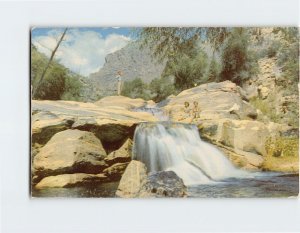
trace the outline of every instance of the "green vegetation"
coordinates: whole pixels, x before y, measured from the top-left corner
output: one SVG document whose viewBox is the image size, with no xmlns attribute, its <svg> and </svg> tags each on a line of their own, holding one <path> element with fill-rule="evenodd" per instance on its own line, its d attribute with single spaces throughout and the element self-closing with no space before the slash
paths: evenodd
<svg viewBox="0 0 300 233">
<path fill-rule="evenodd" d="M 186 54 L 182 55 L 180 58 L 174 59 L 168 62 L 165 69 L 163 76 L 166 77 L 174 76 L 174 83 L 176 90 L 180 91 L 205 83 L 206 81 L 205 77 L 207 68 L 207 55 L 201 51 L 198 53 L 195 52 L 188 55 Z"/>
<path fill-rule="evenodd" d="M 212 59 L 209 66 L 208 73 L 207 71 L 205 82 L 213 82 L 219 80 L 219 78 L 221 70 L 221 65 L 217 62 L 215 58 L 212 58 Z"/>
<path fill-rule="evenodd" d="M 266 150 L 268 154 L 275 157 L 286 156 L 298 156 L 299 141 L 298 138 L 294 137 L 278 137 L 276 138 L 269 138 L 266 143 Z"/>
<path fill-rule="evenodd" d="M 299 141 L 298 137 L 277 137 L 275 138 L 269 138 L 266 142 L 266 148 L 267 154 L 265 157 L 262 167 L 263 170 L 268 170 L 272 171 L 273 170 L 285 172 L 289 172 L 292 170 L 295 172 L 299 172 L 299 155 L 298 157 L 299 149 Z"/>
<path fill-rule="evenodd" d="M 278 123 L 280 120 L 280 116 L 277 114 L 276 114 L 274 110 L 275 106 L 275 99 L 274 101 L 275 96 L 273 95 L 272 95 L 267 99 L 269 100 L 264 100 L 258 97 L 255 97 L 250 100 L 250 104 L 255 107 L 255 108 L 260 110 L 263 114 L 264 115 L 268 117 L 271 121 L 276 122 Z"/>
<path fill-rule="evenodd" d="M 76 75 L 60 64 L 56 61 L 52 61 L 45 75 L 44 79 L 39 87 L 36 91 L 35 99 L 52 100 L 58 100 L 62 99 L 67 100 L 80 100 L 80 91 L 81 87 L 80 76 Z M 36 88 L 42 73 L 49 59 L 44 55 L 37 51 L 37 50 L 33 44 L 31 47 L 31 83 L 34 89 Z"/>
<path fill-rule="evenodd" d="M 179 90 L 190 88 L 195 85 L 213 81 L 219 81 L 230 80 L 240 85 L 245 81 L 258 72 L 256 58 L 256 54 L 250 49 L 249 42 L 250 36 L 255 30 L 251 28 L 161 28 L 144 28 L 139 31 L 139 36 L 142 46 L 148 45 L 153 52 L 153 56 L 160 60 L 168 59 L 167 65 L 165 69 L 165 75 L 170 75 L 175 77 L 174 83 L 176 88 Z M 202 48 L 199 47 L 199 43 L 209 43 L 213 54 L 212 62 L 209 62 L 209 58 Z M 221 64 L 218 64 L 214 56 L 216 52 L 221 58 Z M 207 69 L 208 64 L 211 66 Z"/>
<path fill-rule="evenodd" d="M 144 83 L 141 79 L 142 78 L 137 78 L 131 81 L 125 81 L 123 85 L 122 91 L 121 95 L 126 96 L 132 98 L 142 98 L 146 100 L 149 100 L 150 98 L 150 94 L 148 89 L 148 85 Z"/>
<path fill-rule="evenodd" d="M 152 80 L 149 86 L 150 91 L 151 93 L 151 97 L 155 102 L 159 102 L 165 99 L 169 96 L 173 94 L 177 94 L 176 88 L 175 87 L 171 79 L 169 78 L 157 78 L 153 80 Z"/>
<path fill-rule="evenodd" d="M 254 54 L 249 48 L 249 33 L 246 29 L 242 28 L 234 28 L 231 33 L 229 37 L 225 40 L 224 45 L 221 56 L 222 62 L 222 70 L 220 76 L 220 81 L 230 80 L 236 84 L 240 85 L 247 80 L 258 71 L 257 69 L 257 65 Z"/>
<path fill-rule="evenodd" d="M 170 79 L 166 78 L 157 78 L 152 80 L 150 84 L 147 84 L 142 81 L 141 78 L 137 78 L 131 81 L 125 81 L 122 90 L 122 95 L 125 96 L 132 98 L 141 98 L 146 100 L 150 100 L 151 99 L 156 102 L 159 102 L 163 100 L 168 97 L 168 96 L 173 94 L 177 94 L 176 90 L 173 83 Z"/>
</svg>

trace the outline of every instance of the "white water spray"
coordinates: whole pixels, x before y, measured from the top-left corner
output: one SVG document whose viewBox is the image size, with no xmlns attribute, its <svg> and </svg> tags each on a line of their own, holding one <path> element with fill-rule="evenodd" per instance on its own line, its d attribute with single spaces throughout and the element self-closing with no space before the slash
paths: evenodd
<svg viewBox="0 0 300 233">
<path fill-rule="evenodd" d="M 196 126 L 194 125 L 168 122 L 161 122 L 159 123 L 141 123 L 135 130 L 133 150 L 133 158 L 145 163 L 149 172 L 172 170 L 180 177 L 181 177 L 186 185 L 192 185 L 212 182 L 225 179 L 231 177 L 243 177 L 248 173 L 235 168 L 227 158 L 214 146 L 201 140 Z"/>
</svg>

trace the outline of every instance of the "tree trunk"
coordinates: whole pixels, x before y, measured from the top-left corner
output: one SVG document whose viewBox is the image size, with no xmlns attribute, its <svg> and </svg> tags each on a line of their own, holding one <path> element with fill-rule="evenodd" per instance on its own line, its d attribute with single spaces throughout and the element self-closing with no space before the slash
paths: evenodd
<svg viewBox="0 0 300 233">
<path fill-rule="evenodd" d="M 63 40 L 64 37 L 67 31 L 67 28 L 66 28 L 60 38 L 56 46 L 52 52 L 49 60 L 45 68 L 42 73 L 40 78 L 35 88 L 33 88 L 32 100 L 33 99 L 37 96 L 36 95 L 37 91 L 39 88 L 42 82 L 49 67 L 53 59 L 58 48 Z"/>
</svg>

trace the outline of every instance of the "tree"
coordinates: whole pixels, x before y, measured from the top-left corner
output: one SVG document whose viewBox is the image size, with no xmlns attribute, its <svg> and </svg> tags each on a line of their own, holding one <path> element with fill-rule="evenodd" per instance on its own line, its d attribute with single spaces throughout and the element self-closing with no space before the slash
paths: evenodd
<svg viewBox="0 0 300 233">
<path fill-rule="evenodd" d="M 150 96 L 147 84 L 144 83 L 141 78 L 137 78 L 131 81 L 125 81 L 123 86 L 121 95 L 126 96 L 132 98 L 142 98 L 146 100 L 150 100 Z"/>
<path fill-rule="evenodd" d="M 229 80 L 236 83 L 236 84 L 241 85 L 245 80 L 249 79 L 251 75 L 255 72 L 256 63 L 254 63 L 253 54 L 249 49 L 249 35 L 247 30 L 243 28 L 234 28 L 229 37 L 225 40 L 224 45 L 221 56 L 222 64 L 222 70 L 220 76 L 220 81 Z"/>
<path fill-rule="evenodd" d="M 31 45 L 31 82 L 34 89 L 36 89 L 35 99 L 40 99 L 57 100 L 61 99 L 68 100 L 80 100 L 81 96 L 80 96 L 82 84 L 80 80 L 82 77 L 72 72 L 68 69 L 54 60 L 50 64 L 46 73 L 43 81 L 37 90 L 36 87 L 37 84 L 46 64 L 48 63 L 48 58 L 43 54 L 37 51 L 36 47 L 33 45 Z"/>
<path fill-rule="evenodd" d="M 38 99 L 57 100 L 61 99 L 62 94 L 64 93 L 65 87 L 65 78 L 67 74 L 67 70 L 64 68 L 60 66 L 54 66 L 56 65 L 49 67 L 50 73 L 44 77 L 44 81 L 41 83 L 39 87 L 35 93 L 35 97 Z"/>
<path fill-rule="evenodd" d="M 163 75 L 164 77 L 173 76 L 174 78 L 174 84 L 177 90 L 181 91 L 195 86 L 204 83 L 204 76 L 206 72 L 207 66 L 207 55 L 201 51 L 197 54 L 192 54 L 189 56 L 185 54 L 179 57 L 168 62 L 164 71 Z"/>
<path fill-rule="evenodd" d="M 66 27 L 62 34 L 54 49 L 51 53 L 51 55 L 48 62 L 45 67 L 41 74 L 41 76 L 37 83 L 35 88 L 33 90 L 33 98 L 35 98 L 38 90 L 42 84 L 43 81 L 45 77 L 47 71 L 50 66 L 53 59 L 56 53 L 56 52 L 60 45 L 63 40 L 64 37 L 67 31 L 67 29 Z"/>
<path fill-rule="evenodd" d="M 149 86 L 151 93 L 152 98 L 155 102 L 159 102 L 163 100 L 170 95 L 176 93 L 175 87 L 172 81 L 168 78 L 157 78 L 152 80 Z"/>
<path fill-rule="evenodd" d="M 206 76 L 206 80 L 204 81 L 209 82 L 214 82 L 219 81 L 220 72 L 221 72 L 220 70 L 221 68 L 219 64 L 216 60 L 217 59 L 213 58 L 212 59 L 210 63 L 208 71 Z"/>
<path fill-rule="evenodd" d="M 215 50 L 219 50 L 222 44 L 231 33 L 231 29 L 223 27 L 158 27 L 147 27 L 137 30 L 137 36 L 140 40 L 142 46 L 148 46 L 153 51 L 153 55 L 160 60 L 166 59 L 171 60 L 175 58 L 176 56 L 184 54 L 190 54 L 190 51 L 196 49 L 199 41 L 206 42 L 210 42 L 214 49 Z"/>
</svg>

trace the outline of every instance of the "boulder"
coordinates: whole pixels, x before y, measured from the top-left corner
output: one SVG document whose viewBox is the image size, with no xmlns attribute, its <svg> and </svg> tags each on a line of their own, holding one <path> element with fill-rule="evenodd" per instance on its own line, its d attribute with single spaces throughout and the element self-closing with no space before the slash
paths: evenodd
<svg viewBox="0 0 300 233">
<path fill-rule="evenodd" d="M 134 160 L 132 160 L 127 167 L 120 181 L 116 194 L 117 197 L 130 198 L 138 197 L 140 191 L 142 187 L 146 181 L 147 175 L 147 170 L 145 165 L 141 162 Z"/>
<path fill-rule="evenodd" d="M 186 187 L 181 179 L 172 171 L 164 171 L 152 173 L 147 176 L 147 172 L 145 164 L 136 160 L 132 160 L 129 164 L 124 173 L 122 177 L 117 191 L 115 196 L 126 198 L 135 198 L 158 197 L 186 197 Z"/>
<path fill-rule="evenodd" d="M 218 131 L 216 136 L 216 140 L 221 143 L 234 149 L 237 150 L 254 153 L 260 155 L 266 155 L 265 145 L 266 141 L 270 135 L 270 133 L 267 127 L 264 123 L 256 121 L 242 120 L 221 120 L 218 125 Z"/>
<path fill-rule="evenodd" d="M 71 119 L 65 119 L 61 118 L 54 114 L 47 111 L 45 112 L 39 112 L 33 115 L 32 118 L 32 141 L 33 145 L 35 143 L 44 144 L 48 141 L 49 141 L 52 136 L 58 132 L 68 129 L 72 124 L 74 121 Z"/>
<path fill-rule="evenodd" d="M 186 197 L 187 193 L 187 189 L 183 182 L 183 180 L 177 176 L 175 172 L 171 171 L 160 171 L 162 172 L 158 172 L 151 174 L 149 174 L 146 180 L 139 193 L 138 197 Z"/>
<path fill-rule="evenodd" d="M 132 141 L 131 139 L 127 139 L 125 143 L 122 146 L 122 147 L 117 150 L 112 152 L 105 158 L 105 162 L 110 165 L 116 163 L 121 163 L 128 162 L 131 160 L 132 146 Z"/>
<path fill-rule="evenodd" d="M 89 132 L 77 130 L 65 130 L 54 135 L 50 140 L 39 152 L 33 159 L 33 173 L 39 177 L 42 177 L 67 173 L 90 173 L 97 174 L 101 172 L 107 165 L 104 161 L 106 154 L 99 139 Z"/>
<path fill-rule="evenodd" d="M 182 118 L 183 106 L 186 101 L 190 103 L 190 108 L 193 108 L 193 102 L 196 101 L 198 102 L 200 109 L 200 118 L 193 121 L 193 123 L 198 123 L 204 120 L 217 120 L 226 118 L 229 119 L 256 119 L 257 115 L 256 109 L 254 108 L 246 101 L 247 99 L 243 90 L 235 84 L 229 81 L 225 81 L 218 83 L 209 83 L 201 85 L 197 87 L 186 90 L 174 97 L 169 99 L 163 103 L 159 104 L 161 105 L 165 111 L 169 113 L 170 117 L 173 121 L 182 121 L 188 123 L 192 122 L 192 118 L 184 119 Z"/>
<path fill-rule="evenodd" d="M 109 180 L 113 181 L 120 180 L 125 170 L 129 163 L 130 162 L 127 162 L 123 163 L 116 163 L 109 167 L 103 170 L 103 172 L 109 179 Z"/>
<path fill-rule="evenodd" d="M 93 184 L 105 182 L 109 179 L 103 174 L 90 174 L 80 173 L 76 173 L 74 174 L 66 174 L 53 176 L 49 176 L 42 179 L 35 187 L 36 189 L 55 188 L 63 188 L 79 186 L 91 184 Z"/>
</svg>

